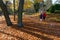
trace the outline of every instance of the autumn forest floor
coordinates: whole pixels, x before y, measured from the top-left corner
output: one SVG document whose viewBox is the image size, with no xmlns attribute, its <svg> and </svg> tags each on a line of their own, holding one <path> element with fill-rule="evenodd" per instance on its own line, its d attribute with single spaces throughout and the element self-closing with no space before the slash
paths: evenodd
<svg viewBox="0 0 60 40">
<path fill-rule="evenodd" d="M 16 23 L 17 25 L 17 18 L 16 16 L 16 21 L 13 20 L 13 16 L 10 16 L 10 18 L 12 22 L 14 25 L 12 26 L 6 26 L 6 24 L 5 20 L 3 16 L 1 17 L 0 15 L 0 40 L 60 40 L 60 15 L 58 14 L 49 14 L 51 15 L 47 15 L 46 20 L 41 22 L 40 23 L 39 16 L 38 16 L 24 15 L 23 18 L 23 23 L 24 27 L 20 28 L 15 25 Z"/>
</svg>

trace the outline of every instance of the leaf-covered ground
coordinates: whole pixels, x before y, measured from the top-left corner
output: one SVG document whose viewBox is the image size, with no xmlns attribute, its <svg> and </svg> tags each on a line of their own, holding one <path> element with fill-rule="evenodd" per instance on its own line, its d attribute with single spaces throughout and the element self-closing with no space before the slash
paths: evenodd
<svg viewBox="0 0 60 40">
<path fill-rule="evenodd" d="M 16 21 L 13 21 L 13 16 L 10 16 L 10 18 L 12 22 L 14 25 L 12 26 L 6 26 L 6 24 L 5 20 L 3 16 L 1 17 L 0 15 L 0 40 L 60 40 L 60 21 L 57 21 L 60 19 L 59 17 L 60 17 L 59 15 L 49 15 L 46 17 L 46 21 L 42 21 L 41 23 L 38 16 L 36 16 L 24 15 L 23 18 L 23 22 L 24 26 L 21 28 L 22 27 L 17 27 L 16 23 L 17 25 L 17 18 L 16 16 Z M 57 18 L 58 20 L 56 20 Z"/>
</svg>

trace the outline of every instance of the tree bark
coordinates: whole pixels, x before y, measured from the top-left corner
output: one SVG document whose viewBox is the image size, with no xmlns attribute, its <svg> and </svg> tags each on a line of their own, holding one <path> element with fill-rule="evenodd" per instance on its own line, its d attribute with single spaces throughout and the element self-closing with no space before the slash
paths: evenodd
<svg viewBox="0 0 60 40">
<path fill-rule="evenodd" d="M 7 7 L 3 2 L 3 0 L 0 0 L 0 6 L 3 12 L 7 25 L 7 26 L 11 26 L 12 24 L 10 19 L 9 16 L 10 13 L 8 12 Z"/>
<path fill-rule="evenodd" d="M 21 27 L 23 26 L 22 20 L 22 16 L 23 10 L 24 0 L 19 0 L 18 12 L 18 26 Z"/>
</svg>

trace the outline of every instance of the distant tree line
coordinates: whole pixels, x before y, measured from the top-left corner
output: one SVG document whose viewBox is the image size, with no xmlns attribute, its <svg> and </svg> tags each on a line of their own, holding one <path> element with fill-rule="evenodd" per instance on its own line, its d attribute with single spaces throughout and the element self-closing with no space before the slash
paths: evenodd
<svg viewBox="0 0 60 40">
<path fill-rule="evenodd" d="M 54 4 L 56 5 L 52 5 L 47 11 L 52 13 L 56 12 L 60 12 L 60 4 Z"/>
</svg>

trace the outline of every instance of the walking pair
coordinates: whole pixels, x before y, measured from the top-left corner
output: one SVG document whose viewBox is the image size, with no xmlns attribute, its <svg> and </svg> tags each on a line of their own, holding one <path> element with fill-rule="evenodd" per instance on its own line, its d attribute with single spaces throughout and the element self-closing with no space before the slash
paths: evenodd
<svg viewBox="0 0 60 40">
<path fill-rule="evenodd" d="M 40 14 L 40 21 L 43 21 L 41 20 L 45 21 L 46 16 L 46 12 L 44 12 Z"/>
</svg>

